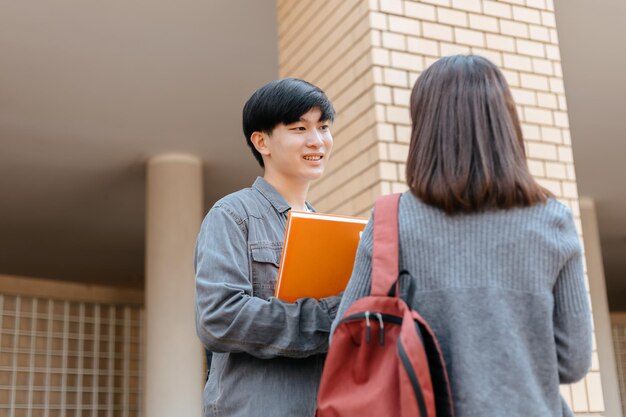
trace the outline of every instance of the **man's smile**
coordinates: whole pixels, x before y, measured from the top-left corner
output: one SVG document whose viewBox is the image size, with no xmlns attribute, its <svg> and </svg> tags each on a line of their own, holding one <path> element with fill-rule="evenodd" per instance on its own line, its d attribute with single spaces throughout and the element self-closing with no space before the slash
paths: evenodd
<svg viewBox="0 0 626 417">
<path fill-rule="evenodd" d="M 311 161 L 318 161 L 320 160 L 325 156 L 322 154 L 315 153 L 317 154 L 308 154 L 302 157 L 306 160 Z"/>
</svg>

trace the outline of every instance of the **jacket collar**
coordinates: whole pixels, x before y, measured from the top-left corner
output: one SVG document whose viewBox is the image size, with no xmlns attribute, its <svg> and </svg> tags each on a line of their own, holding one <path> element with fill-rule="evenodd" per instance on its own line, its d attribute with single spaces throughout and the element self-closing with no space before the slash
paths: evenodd
<svg viewBox="0 0 626 417">
<path fill-rule="evenodd" d="M 268 182 L 261 176 L 257 177 L 252 186 L 252 187 L 262 194 L 279 213 L 285 213 L 291 209 L 291 207 L 280 193 Z M 307 202 L 304 202 L 311 211 L 315 211 L 311 204 Z"/>
</svg>

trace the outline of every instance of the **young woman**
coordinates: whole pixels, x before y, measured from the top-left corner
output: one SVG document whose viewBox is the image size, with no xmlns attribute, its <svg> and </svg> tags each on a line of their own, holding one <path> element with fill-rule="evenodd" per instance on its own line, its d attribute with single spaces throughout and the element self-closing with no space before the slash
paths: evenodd
<svg viewBox="0 0 626 417">
<path fill-rule="evenodd" d="M 413 89 L 410 104 L 412 131 L 406 174 L 409 190 L 402 195 L 399 208 L 400 270 L 400 291 L 403 298 L 429 322 L 439 341 L 447 365 L 457 417 L 546 416 L 573 416 L 560 396 L 558 384 L 574 382 L 584 377 L 591 363 L 591 318 L 584 281 L 581 248 L 571 212 L 533 179 L 527 168 L 521 130 L 512 96 L 502 74 L 494 64 L 479 56 L 452 56 L 440 59 L 420 75 Z M 362 237 L 352 277 L 342 299 L 335 323 L 355 300 L 370 293 L 373 225 L 371 220 Z"/>
</svg>

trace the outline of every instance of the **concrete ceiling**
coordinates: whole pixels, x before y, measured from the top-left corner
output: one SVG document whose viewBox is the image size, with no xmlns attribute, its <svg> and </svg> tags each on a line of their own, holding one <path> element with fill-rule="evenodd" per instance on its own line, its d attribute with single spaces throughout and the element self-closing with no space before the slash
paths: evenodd
<svg viewBox="0 0 626 417">
<path fill-rule="evenodd" d="M 144 207 L 145 162 L 151 155 L 171 151 L 196 153 L 206 161 L 206 206 L 220 196 L 250 183 L 260 171 L 254 164 L 241 134 L 240 117 L 243 102 L 256 87 L 278 76 L 275 0 L 184 0 L 173 2 L 154 0 L 87 2 L 76 0 L 55 0 L 44 2 L 25 0 L 0 3 L 0 273 L 139 287 L 143 286 Z M 611 308 L 626 310 L 626 167 L 625 108 L 622 97 L 626 97 L 626 54 L 622 43 L 626 36 L 622 19 L 626 14 L 626 3 L 614 0 L 555 0 L 579 191 L 596 200 Z"/>
<path fill-rule="evenodd" d="M 610 309 L 626 311 L 626 130 L 624 123 L 626 119 L 626 78 L 624 74 L 626 66 L 626 28 L 622 20 L 626 13 L 626 2 L 617 0 L 556 0 L 556 14 L 576 171 L 579 194 L 593 199 L 596 205 Z"/>
<path fill-rule="evenodd" d="M 0 273 L 139 287 L 143 285 L 145 162 L 152 155 L 167 151 L 190 152 L 201 156 L 206 164 L 206 204 L 233 190 L 249 184 L 259 172 L 241 134 L 241 108 L 253 89 L 278 76 L 275 0 L 156 1 L 152 0 L 88 2 L 78 0 L 26 1 L 1 2 L 0 13 Z"/>
</svg>

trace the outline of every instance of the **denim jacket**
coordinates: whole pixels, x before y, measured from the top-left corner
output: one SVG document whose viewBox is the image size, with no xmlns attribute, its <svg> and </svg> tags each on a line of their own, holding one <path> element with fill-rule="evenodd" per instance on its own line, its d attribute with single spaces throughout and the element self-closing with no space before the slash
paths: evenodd
<svg viewBox="0 0 626 417">
<path fill-rule="evenodd" d="M 279 193 L 266 181 L 259 177 L 252 186 L 224 197 L 215 204 L 204 219 L 196 245 L 195 261 L 196 273 L 196 323 L 198 335 L 205 347 L 213 353 L 209 376 L 203 395 L 204 416 L 313 416 L 315 408 L 318 387 L 328 342 L 330 327 L 339 303 L 339 297 L 331 297 L 320 300 L 305 298 L 290 304 L 273 297 L 289 205 Z"/>
</svg>

